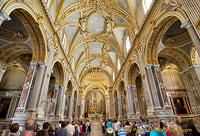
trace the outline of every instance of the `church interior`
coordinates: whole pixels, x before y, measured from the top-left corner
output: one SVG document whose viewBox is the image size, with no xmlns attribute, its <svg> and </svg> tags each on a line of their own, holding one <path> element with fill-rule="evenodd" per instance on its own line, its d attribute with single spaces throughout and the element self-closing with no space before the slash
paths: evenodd
<svg viewBox="0 0 200 136">
<path fill-rule="evenodd" d="M 48 121 L 56 124 L 61 120 L 73 119 L 76 120 L 99 118 L 97 119 L 116 119 L 138 121 L 141 116 L 145 117 L 149 121 L 154 119 L 165 120 L 194 120 L 197 127 L 200 126 L 200 17 L 200 2 L 197 0 L 192 1 L 190 0 L 0 0 L 0 130 L 6 129 L 11 123 L 16 122 L 22 126 L 27 118 L 34 118 L 39 124 Z"/>
</svg>

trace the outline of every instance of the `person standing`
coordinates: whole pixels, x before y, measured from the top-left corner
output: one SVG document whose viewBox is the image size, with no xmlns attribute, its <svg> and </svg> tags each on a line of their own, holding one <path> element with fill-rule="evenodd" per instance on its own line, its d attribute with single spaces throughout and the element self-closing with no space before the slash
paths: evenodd
<svg viewBox="0 0 200 136">
<path fill-rule="evenodd" d="M 146 124 L 145 119 L 142 117 L 140 117 L 140 123 L 137 127 L 138 133 L 136 134 L 143 136 L 148 136 L 150 133 L 151 127 L 150 126 Z"/>
<path fill-rule="evenodd" d="M 106 124 L 107 128 L 110 127 L 112 127 L 112 123 L 109 119 L 108 122 Z"/>
<path fill-rule="evenodd" d="M 64 120 L 64 122 L 62 122 L 61 127 L 62 128 L 60 128 L 56 131 L 56 135 L 54 136 L 68 136 L 68 134 L 67 129 L 64 128 L 68 125 L 67 124 Z"/>
<path fill-rule="evenodd" d="M 20 136 L 19 128 L 19 124 L 17 123 L 15 123 L 11 125 L 9 129 L 10 129 L 9 136 Z"/>
<path fill-rule="evenodd" d="M 47 122 L 46 121 L 43 125 L 43 129 L 37 132 L 36 136 L 49 136 L 48 131 L 49 127 L 49 123 Z"/>
<path fill-rule="evenodd" d="M 36 134 L 35 135 L 34 131 L 36 127 L 36 121 L 34 119 L 30 118 L 31 119 L 26 120 L 23 130 L 23 132 L 19 135 L 22 136 L 35 136 Z"/>
<path fill-rule="evenodd" d="M 153 124 L 154 130 L 153 129 L 150 133 L 150 136 L 167 136 L 165 132 L 163 132 L 160 128 L 160 122 L 156 120 L 155 120 Z"/>
<path fill-rule="evenodd" d="M 67 123 L 69 123 L 65 128 L 67 129 L 68 133 L 69 136 L 73 136 L 75 133 L 75 129 L 73 125 L 72 124 L 72 120 L 68 120 L 70 121 Z"/>
</svg>

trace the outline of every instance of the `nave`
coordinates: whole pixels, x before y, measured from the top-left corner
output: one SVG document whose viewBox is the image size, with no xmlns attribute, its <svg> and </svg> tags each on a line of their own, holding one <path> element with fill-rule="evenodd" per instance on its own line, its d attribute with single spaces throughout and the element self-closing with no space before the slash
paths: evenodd
<svg viewBox="0 0 200 136">
<path fill-rule="evenodd" d="M 89 136 L 105 136 L 105 135 L 102 130 L 101 122 L 99 121 L 91 121 L 91 133 L 90 131 Z"/>
<path fill-rule="evenodd" d="M 0 0 L 0 136 L 4 131 L 8 130 L 10 125 L 17 123 L 23 128 L 27 119 L 34 119 L 41 130 L 44 122 L 52 123 L 54 130 L 60 121 L 79 120 L 107 120 L 109 119 L 135 122 L 139 123 L 140 117 L 144 117 L 149 124 L 156 120 L 163 122 L 169 121 L 175 123 L 181 122 L 183 129 L 188 122 L 192 122 L 199 131 L 200 129 L 200 23 L 199 0 L 81 0 Z"/>
</svg>

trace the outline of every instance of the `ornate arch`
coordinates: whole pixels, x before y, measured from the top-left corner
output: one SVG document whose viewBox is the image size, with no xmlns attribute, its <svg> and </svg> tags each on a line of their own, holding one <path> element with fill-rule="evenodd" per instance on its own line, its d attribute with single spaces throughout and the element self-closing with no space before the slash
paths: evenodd
<svg viewBox="0 0 200 136">
<path fill-rule="evenodd" d="M 136 84 L 135 81 L 136 77 L 140 74 L 140 69 L 137 63 L 133 63 L 130 67 L 128 73 L 128 84 L 131 85 L 135 85 Z"/>
<path fill-rule="evenodd" d="M 11 1 L 9 1 L 3 8 L 4 11 L 9 15 L 13 12 L 20 20 L 24 25 L 26 27 L 27 31 L 31 38 L 31 40 L 33 47 L 32 46 L 33 51 L 32 62 L 45 62 L 46 56 L 46 52 L 47 54 L 44 38 L 44 36 L 41 29 L 40 28 L 39 24 L 36 22 L 39 22 L 39 17 L 40 15 L 35 12 L 37 11 L 34 11 L 34 7 L 26 3 Z"/>
<path fill-rule="evenodd" d="M 59 62 L 57 61 L 53 63 L 55 64 L 51 65 L 54 67 L 52 69 L 54 73 L 55 71 L 55 76 L 56 80 L 55 84 L 59 85 L 63 85 L 64 83 L 64 72 L 62 64 Z"/>
<path fill-rule="evenodd" d="M 71 80 L 69 80 L 67 84 L 67 89 L 65 93 L 67 95 L 72 95 L 73 90 L 73 86 Z"/>
<path fill-rule="evenodd" d="M 0 64 L 3 69 L 5 69 L 7 65 L 7 63 L 14 59 L 14 58 L 23 54 L 32 54 L 32 50 L 30 46 L 24 43 L 9 43 L 11 44 L 2 45 L 4 46 L 0 47 L 0 63 L 2 64 Z"/>
<path fill-rule="evenodd" d="M 166 11 L 161 13 L 155 20 L 151 21 L 151 28 L 152 28 L 149 33 L 150 36 L 148 37 L 146 45 L 145 58 L 145 63 L 148 64 L 158 64 L 158 47 L 161 40 L 165 33 L 172 24 L 179 20 L 183 23 L 187 20 L 187 17 L 184 11 L 180 9 L 177 10 L 173 12 L 171 11 Z"/>
<path fill-rule="evenodd" d="M 170 59 L 174 63 L 181 69 L 179 70 L 183 70 L 186 69 L 190 66 L 191 66 L 192 63 L 189 56 L 183 51 L 177 48 L 165 48 L 161 50 L 158 54 L 159 57 L 162 57 Z"/>
</svg>

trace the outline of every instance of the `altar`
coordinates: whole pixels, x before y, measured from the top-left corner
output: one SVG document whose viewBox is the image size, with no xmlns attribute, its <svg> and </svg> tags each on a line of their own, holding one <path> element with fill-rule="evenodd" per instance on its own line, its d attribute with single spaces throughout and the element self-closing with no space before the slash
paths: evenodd
<svg viewBox="0 0 200 136">
<path fill-rule="evenodd" d="M 88 116 L 89 119 L 93 120 L 97 120 L 102 119 L 105 112 L 105 101 L 104 96 L 101 91 L 97 90 L 95 90 L 95 89 L 91 91 L 87 94 L 86 99 L 86 104 L 85 102 L 86 108 L 86 112 Z"/>
<path fill-rule="evenodd" d="M 103 114 L 89 114 L 88 116 L 90 120 L 99 120 L 103 118 Z"/>
</svg>

